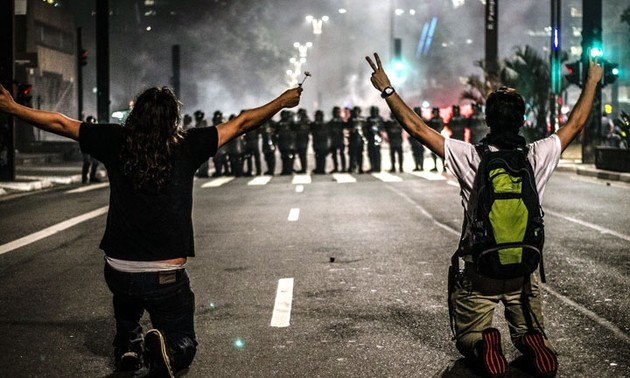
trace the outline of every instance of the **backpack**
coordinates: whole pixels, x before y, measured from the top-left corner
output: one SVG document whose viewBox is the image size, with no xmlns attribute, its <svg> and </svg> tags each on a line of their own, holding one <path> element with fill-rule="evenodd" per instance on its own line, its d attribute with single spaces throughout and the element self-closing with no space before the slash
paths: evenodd
<svg viewBox="0 0 630 378">
<path fill-rule="evenodd" d="M 464 220 L 464 224 L 457 254 L 459 256 L 472 255 L 472 259 L 479 274 L 494 279 L 507 279 L 519 277 L 527 277 L 537 269 L 540 262 L 541 281 L 545 282 L 542 255 L 544 240 L 543 212 L 541 207 L 532 166 L 527 158 L 528 148 L 520 147 L 514 150 L 504 150 L 490 151 L 488 144 L 484 142 L 475 146 L 481 158 Z"/>
</svg>

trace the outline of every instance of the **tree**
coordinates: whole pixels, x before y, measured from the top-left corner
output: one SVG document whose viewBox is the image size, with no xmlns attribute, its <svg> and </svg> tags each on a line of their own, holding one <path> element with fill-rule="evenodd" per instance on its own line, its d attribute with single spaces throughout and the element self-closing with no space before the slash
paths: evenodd
<svg viewBox="0 0 630 378">
<path fill-rule="evenodd" d="M 469 88 L 462 92 L 461 99 L 468 99 L 482 104 L 485 103 L 485 98 L 490 92 L 501 86 L 506 86 L 514 88 L 522 95 L 526 103 L 526 113 L 532 116 L 535 121 L 524 130 L 526 138 L 531 141 L 545 137 L 548 133 L 548 124 L 550 81 L 550 64 L 548 60 L 540 55 L 536 50 L 529 46 L 521 47 L 516 46 L 513 56 L 503 59 L 500 63 L 498 82 L 485 82 L 477 75 L 468 76 L 467 84 Z M 481 68 L 486 71 L 483 62 L 474 62 Z M 563 78 L 563 89 L 567 86 Z M 484 101 L 480 101 L 480 97 L 484 97 Z M 565 55 L 562 60 L 566 60 L 566 53 Z"/>
<path fill-rule="evenodd" d="M 622 23 L 627 23 L 630 28 L 630 6 L 628 6 L 622 13 L 620 16 L 620 19 Z"/>
</svg>

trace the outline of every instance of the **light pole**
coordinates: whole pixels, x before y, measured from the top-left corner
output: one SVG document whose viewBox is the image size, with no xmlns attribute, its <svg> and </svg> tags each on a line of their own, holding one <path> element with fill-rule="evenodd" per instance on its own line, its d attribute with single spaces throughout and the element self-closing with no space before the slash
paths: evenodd
<svg viewBox="0 0 630 378">
<path fill-rule="evenodd" d="M 298 50 L 299 56 L 301 58 L 306 58 L 307 56 L 308 49 L 312 47 L 314 45 L 310 42 L 306 42 L 305 44 L 302 44 L 298 42 L 294 42 L 293 46 Z"/>
<path fill-rule="evenodd" d="M 312 27 L 313 33 L 315 36 L 317 44 L 320 45 L 320 37 L 322 33 L 323 29 L 323 24 L 329 20 L 329 17 L 325 15 L 320 18 L 317 18 L 311 15 L 307 15 L 305 19 Z M 322 72 L 320 69 L 320 63 L 321 45 L 318 49 L 316 60 L 317 72 L 315 77 L 317 98 L 315 106 L 316 109 L 320 109 L 322 102 L 322 94 L 320 88 L 320 79 Z"/>
</svg>

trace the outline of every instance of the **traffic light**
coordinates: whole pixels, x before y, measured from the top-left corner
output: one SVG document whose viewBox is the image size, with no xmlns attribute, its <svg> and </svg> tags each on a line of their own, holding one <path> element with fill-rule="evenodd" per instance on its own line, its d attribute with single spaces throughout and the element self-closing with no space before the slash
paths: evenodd
<svg viewBox="0 0 630 378">
<path fill-rule="evenodd" d="M 402 56 L 402 41 L 399 37 L 394 40 L 394 55 L 392 61 L 392 66 L 394 73 L 394 78 L 396 82 L 394 85 L 399 84 L 405 81 L 407 73 L 407 66 Z"/>
<path fill-rule="evenodd" d="M 604 59 L 602 66 L 604 71 L 603 76 L 603 81 L 602 86 L 609 85 L 607 84 L 612 84 L 617 80 L 619 73 L 618 64 L 616 63 L 611 63 L 605 60 Z"/>
<path fill-rule="evenodd" d="M 86 49 L 82 49 L 79 56 L 79 62 L 81 66 L 87 66 L 88 52 Z"/>
<path fill-rule="evenodd" d="M 568 72 L 565 76 L 567 80 L 570 84 L 574 84 L 582 87 L 582 63 L 580 60 L 570 63 L 566 63 L 565 66 Z"/>
</svg>

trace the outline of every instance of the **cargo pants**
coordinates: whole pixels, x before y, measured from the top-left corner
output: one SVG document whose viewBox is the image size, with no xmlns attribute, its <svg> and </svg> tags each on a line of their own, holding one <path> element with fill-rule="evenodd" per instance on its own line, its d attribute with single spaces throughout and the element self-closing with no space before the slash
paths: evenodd
<svg viewBox="0 0 630 378">
<path fill-rule="evenodd" d="M 523 295 L 524 277 L 504 280 L 491 279 L 480 275 L 476 272 L 474 264 L 467 262 L 463 271 L 455 279 L 449 294 L 450 305 L 457 349 L 465 356 L 473 358 L 475 346 L 482 338 L 482 332 L 491 326 L 495 309 L 499 302 L 503 303 L 505 311 L 504 315 L 508 325 L 511 341 L 519 351 L 524 352 L 524 348 L 522 340 L 524 334 L 531 330 L 536 330 L 545 335 L 539 285 L 534 272 L 531 276 L 531 294 Z M 555 352 L 553 345 L 545 338 L 545 345 Z"/>
</svg>

